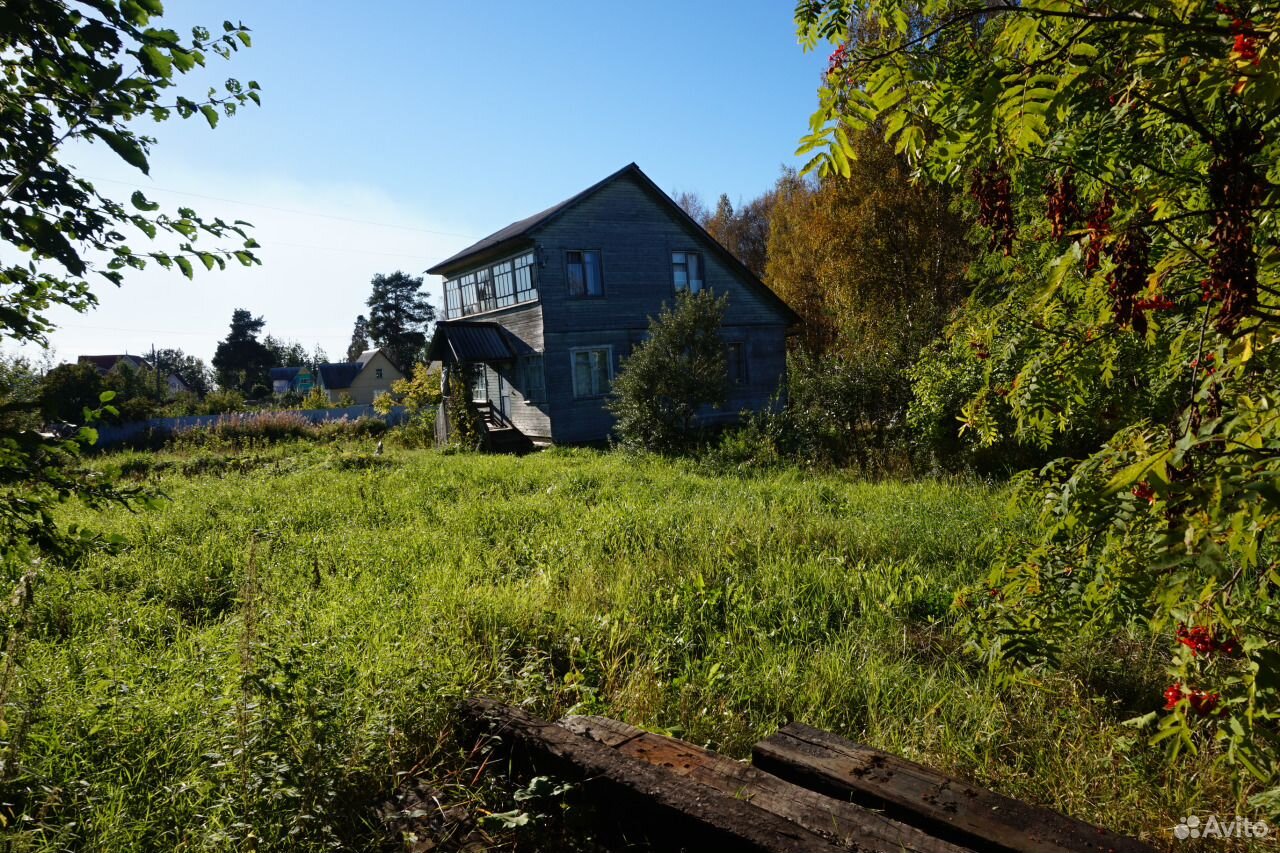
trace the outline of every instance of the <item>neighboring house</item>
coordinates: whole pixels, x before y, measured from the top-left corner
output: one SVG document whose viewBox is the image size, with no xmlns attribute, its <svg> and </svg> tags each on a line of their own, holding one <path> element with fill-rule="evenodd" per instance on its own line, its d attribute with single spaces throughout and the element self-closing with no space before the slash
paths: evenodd
<svg viewBox="0 0 1280 853">
<path fill-rule="evenodd" d="M 330 402 L 338 402 L 344 394 L 349 395 L 355 404 L 370 404 L 380 394 L 389 392 L 392 383 L 404 378 L 404 374 L 385 354 L 381 349 L 366 350 L 355 362 L 322 364 L 317 367 L 317 386 L 326 392 Z"/>
<path fill-rule="evenodd" d="M 800 319 L 785 303 L 717 242 L 633 163 L 562 203 L 501 230 L 427 270 L 445 278 L 445 319 L 437 324 L 428 357 L 446 363 L 446 382 L 465 374 L 491 428 L 517 430 L 536 444 L 598 442 L 608 438 L 616 419 L 605 408 L 612 380 L 633 348 L 646 337 L 649 319 L 680 290 L 710 290 L 730 297 L 722 328 L 732 389 L 726 405 L 711 417 L 730 422 L 744 409 L 760 410 L 769 404 L 785 374 L 787 330 Z"/>
<path fill-rule="evenodd" d="M 313 371 L 305 367 L 278 367 L 270 369 L 269 376 L 272 383 L 272 392 L 276 395 L 281 395 L 289 393 L 296 393 L 304 395 L 310 392 L 316 383 Z"/>
<path fill-rule="evenodd" d="M 142 357 L 125 354 L 113 354 L 109 355 L 96 355 L 80 356 L 76 361 L 81 364 L 88 364 L 94 367 L 100 375 L 104 376 L 122 364 L 126 365 L 134 370 L 151 369 L 151 363 Z M 171 372 L 165 379 L 168 396 L 172 397 L 182 393 L 191 393 L 195 390 L 179 375 Z"/>
<path fill-rule="evenodd" d="M 189 383 L 177 374 L 171 372 L 166 378 L 166 382 L 170 398 L 185 393 L 195 393 L 195 391 Z"/>
</svg>

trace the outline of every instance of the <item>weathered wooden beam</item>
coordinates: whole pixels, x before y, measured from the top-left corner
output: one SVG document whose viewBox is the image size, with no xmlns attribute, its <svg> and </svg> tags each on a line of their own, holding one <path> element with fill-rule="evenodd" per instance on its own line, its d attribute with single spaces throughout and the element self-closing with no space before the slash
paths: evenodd
<svg viewBox="0 0 1280 853">
<path fill-rule="evenodd" d="M 623 755 L 608 746 L 532 716 L 519 709 L 483 699 L 470 699 L 461 704 L 460 712 L 480 729 L 500 738 L 515 760 L 531 765 L 533 769 L 578 782 L 591 801 L 613 809 L 617 815 L 641 820 L 651 838 L 674 841 L 688 849 L 766 853 L 834 853 L 842 849 L 815 833 L 735 797 Z"/>
<path fill-rule="evenodd" d="M 926 832 L 983 850 L 1007 853 L 1153 853 L 1153 849 L 1138 841 L 1040 807 L 1014 800 L 895 756 L 866 747 L 821 730 L 793 723 L 753 747 L 753 764 L 765 771 L 818 792 L 882 810 L 890 817 L 921 828 Z"/>
<path fill-rule="evenodd" d="M 828 797 L 782 780 L 751 766 L 685 742 L 647 732 L 632 726 L 603 717 L 569 717 L 559 722 L 564 728 L 592 739 L 631 759 L 661 768 L 674 776 L 688 779 L 749 803 L 825 838 L 848 850 L 873 851 L 877 853 L 969 853 L 968 849 L 930 836 L 921 831 L 854 804 Z"/>
</svg>

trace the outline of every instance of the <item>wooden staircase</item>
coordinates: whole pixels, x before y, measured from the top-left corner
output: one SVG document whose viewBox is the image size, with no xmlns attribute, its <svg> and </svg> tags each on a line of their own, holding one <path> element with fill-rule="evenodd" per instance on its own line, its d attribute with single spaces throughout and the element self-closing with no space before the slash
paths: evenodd
<svg viewBox="0 0 1280 853">
<path fill-rule="evenodd" d="M 521 454 L 531 452 L 534 448 L 532 441 L 526 436 L 490 401 L 476 401 L 475 405 L 479 415 L 482 434 L 482 448 L 488 452 Z"/>
</svg>

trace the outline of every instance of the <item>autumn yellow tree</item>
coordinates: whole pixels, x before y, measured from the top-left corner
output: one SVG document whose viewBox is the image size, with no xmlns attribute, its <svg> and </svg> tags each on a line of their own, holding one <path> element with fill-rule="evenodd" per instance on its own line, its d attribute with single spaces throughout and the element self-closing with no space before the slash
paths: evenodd
<svg viewBox="0 0 1280 853">
<path fill-rule="evenodd" d="M 788 172 L 778 182 L 771 214 L 766 282 L 805 319 L 800 342 L 809 355 L 849 358 L 888 358 L 907 366 L 927 343 L 935 339 L 965 294 L 964 269 L 970 255 L 965 222 L 951 210 L 949 194 L 934 187 L 913 182 L 907 165 L 889 146 L 868 132 L 853 139 L 858 156 L 849 179 L 836 178 L 813 181 Z"/>
</svg>

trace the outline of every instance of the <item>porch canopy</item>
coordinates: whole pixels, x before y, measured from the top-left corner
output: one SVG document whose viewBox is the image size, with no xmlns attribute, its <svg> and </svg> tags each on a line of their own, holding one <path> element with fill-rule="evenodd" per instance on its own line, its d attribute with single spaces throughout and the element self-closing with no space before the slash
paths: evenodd
<svg viewBox="0 0 1280 853">
<path fill-rule="evenodd" d="M 428 359 L 445 363 L 490 363 L 512 360 L 530 350 L 497 323 L 466 321 L 446 321 L 437 323 L 428 351 Z"/>
</svg>

